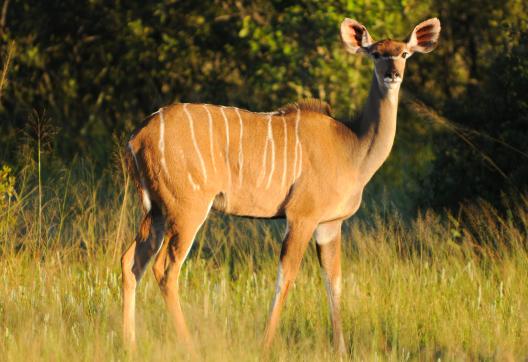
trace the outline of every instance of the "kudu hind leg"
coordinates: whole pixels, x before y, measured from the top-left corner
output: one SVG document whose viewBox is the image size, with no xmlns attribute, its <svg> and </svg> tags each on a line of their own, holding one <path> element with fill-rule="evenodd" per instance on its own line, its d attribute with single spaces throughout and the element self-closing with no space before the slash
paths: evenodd
<svg viewBox="0 0 528 362">
<path fill-rule="evenodd" d="M 136 340 L 135 329 L 135 295 L 137 285 L 142 276 L 149 261 L 159 248 L 163 240 L 164 226 L 163 227 L 164 220 L 162 215 L 154 210 L 145 215 L 141 223 L 140 229 L 134 241 L 124 253 L 121 260 L 122 268 L 123 312 L 123 337 L 126 345 L 133 348 Z"/>
<path fill-rule="evenodd" d="M 315 225 L 311 223 L 289 223 L 287 224 L 289 229 L 282 246 L 275 291 L 275 294 L 272 302 L 270 314 L 265 333 L 264 340 L 264 348 L 267 349 L 270 347 L 278 327 L 281 311 L 291 285 L 292 285 L 299 271 L 302 259 L 312 235 Z"/>
<path fill-rule="evenodd" d="M 211 205 L 204 204 L 197 208 L 196 204 L 187 208 L 182 207 L 183 210 L 193 210 L 178 215 L 172 216 L 169 220 L 170 225 L 167 236 L 167 242 L 165 242 L 153 265 L 153 271 L 175 326 L 178 337 L 192 350 L 192 339 L 187 326 L 181 307 L 179 295 L 179 277 L 181 268 L 191 248 L 196 234 L 206 218 Z"/>
</svg>

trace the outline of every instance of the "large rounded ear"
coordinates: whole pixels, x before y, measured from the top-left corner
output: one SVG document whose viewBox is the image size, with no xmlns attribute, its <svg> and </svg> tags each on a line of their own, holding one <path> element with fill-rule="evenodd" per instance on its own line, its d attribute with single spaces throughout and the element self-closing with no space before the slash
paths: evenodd
<svg viewBox="0 0 528 362">
<path fill-rule="evenodd" d="M 426 53 L 430 52 L 435 49 L 438 43 L 441 27 L 439 19 L 435 18 L 432 18 L 422 22 L 416 26 L 411 34 L 408 38 L 407 45 L 412 52 L 417 52 Z"/>
<path fill-rule="evenodd" d="M 366 52 L 366 48 L 371 45 L 373 41 L 367 30 L 365 26 L 353 19 L 345 18 L 341 24 L 340 29 L 341 38 L 344 44 L 347 51 L 353 54 L 362 52 Z"/>
</svg>

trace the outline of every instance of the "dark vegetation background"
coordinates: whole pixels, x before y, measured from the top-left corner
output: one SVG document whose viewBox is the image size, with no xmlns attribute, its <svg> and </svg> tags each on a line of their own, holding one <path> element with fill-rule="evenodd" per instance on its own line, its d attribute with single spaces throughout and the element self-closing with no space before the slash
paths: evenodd
<svg viewBox="0 0 528 362">
<path fill-rule="evenodd" d="M 203 102 L 232 105 L 264 112 L 305 97 L 321 98 L 331 104 L 338 118 L 350 117 L 359 110 L 368 92 L 372 71 L 368 60 L 347 54 L 341 47 L 338 32 L 343 17 L 355 18 L 366 25 L 375 40 L 387 37 L 403 39 L 419 21 L 436 15 L 442 22 L 441 43 L 432 54 L 413 56 L 408 62 L 399 111 L 397 139 L 391 156 L 369 186 L 365 201 L 395 205 L 405 216 L 427 207 L 457 209 L 461 202 L 482 198 L 499 207 L 503 198 L 515 199 L 528 189 L 528 2 L 519 0 L 458 0 L 260 1 L 55 1 L 30 1 L 4 0 L 0 20 L 1 49 L 4 68 L 0 98 L 0 162 L 20 171 L 42 148 L 43 182 L 50 184 L 58 177 L 54 170 L 75 168 L 80 176 L 89 168 L 91 177 L 104 181 L 115 169 L 115 152 L 142 119 L 163 105 L 174 102 Z M 107 192 L 113 192 L 112 184 L 108 182 Z"/>
</svg>

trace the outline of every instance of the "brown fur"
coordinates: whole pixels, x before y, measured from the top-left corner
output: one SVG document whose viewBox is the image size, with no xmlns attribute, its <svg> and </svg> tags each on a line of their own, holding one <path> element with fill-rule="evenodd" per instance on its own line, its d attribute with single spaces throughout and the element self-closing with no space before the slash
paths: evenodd
<svg viewBox="0 0 528 362">
<path fill-rule="evenodd" d="M 381 56 L 399 56 L 403 51 L 405 47 L 405 43 L 398 41 L 388 39 L 376 42 L 372 47 L 372 51 L 376 51 L 379 52 Z"/>
</svg>

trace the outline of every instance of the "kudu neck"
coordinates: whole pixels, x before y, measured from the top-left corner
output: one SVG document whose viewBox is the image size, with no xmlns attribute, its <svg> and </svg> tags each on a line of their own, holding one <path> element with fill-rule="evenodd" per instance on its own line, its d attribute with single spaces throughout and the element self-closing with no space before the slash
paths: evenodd
<svg viewBox="0 0 528 362">
<path fill-rule="evenodd" d="M 364 158 L 361 163 L 360 172 L 365 183 L 369 180 L 386 159 L 390 153 L 395 138 L 397 114 L 399 91 L 399 87 L 392 89 L 387 89 L 380 87 L 376 75 L 374 73 L 368 97 L 363 110 L 359 125 L 358 135 L 363 146 L 362 148 L 366 150 Z"/>
</svg>

